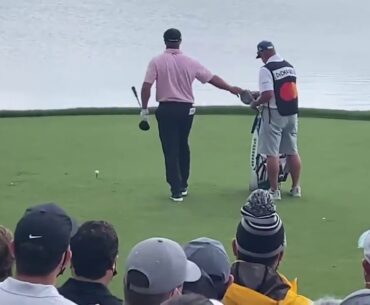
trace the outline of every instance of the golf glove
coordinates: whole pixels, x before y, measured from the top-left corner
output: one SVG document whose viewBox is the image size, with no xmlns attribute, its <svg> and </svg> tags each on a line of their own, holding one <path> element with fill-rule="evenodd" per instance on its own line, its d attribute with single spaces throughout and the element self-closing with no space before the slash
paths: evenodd
<svg viewBox="0 0 370 305">
<path fill-rule="evenodd" d="M 256 101 L 259 97 L 260 95 L 260 92 L 258 91 L 251 91 L 250 90 L 251 94 Z"/>
<path fill-rule="evenodd" d="M 255 99 L 251 91 L 247 90 L 245 90 L 240 94 L 240 98 L 243 103 L 247 105 L 250 105 L 253 101 L 254 103 Z"/>
<path fill-rule="evenodd" d="M 142 120 L 147 121 L 149 120 L 149 110 L 147 109 L 142 109 L 140 113 L 140 116 Z"/>
</svg>

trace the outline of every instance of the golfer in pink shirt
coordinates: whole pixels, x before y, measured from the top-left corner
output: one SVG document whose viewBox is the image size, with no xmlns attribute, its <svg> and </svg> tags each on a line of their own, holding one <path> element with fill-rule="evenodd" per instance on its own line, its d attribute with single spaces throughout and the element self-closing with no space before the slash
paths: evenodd
<svg viewBox="0 0 370 305">
<path fill-rule="evenodd" d="M 188 195 L 188 181 L 190 170 L 190 151 L 188 140 L 193 120 L 195 109 L 193 106 L 194 98 L 192 84 L 195 79 L 199 80 L 202 84 L 209 83 L 220 89 L 226 90 L 238 96 L 243 90 L 238 87 L 231 86 L 218 76 L 214 75 L 197 61 L 183 54 L 180 49 L 180 45 L 182 40 L 180 31 L 176 29 L 170 28 L 163 35 L 166 48 L 164 53 L 152 59 L 149 64 L 147 70 L 141 92 L 142 105 L 141 116 L 143 120 L 148 120 L 149 112 L 147 107 L 151 92 L 151 88 L 154 82 L 156 82 L 156 99 L 159 104 L 155 114 L 158 124 L 159 134 L 165 159 L 166 177 L 171 189 L 171 199 L 176 202 L 182 202 L 184 197 Z"/>
</svg>

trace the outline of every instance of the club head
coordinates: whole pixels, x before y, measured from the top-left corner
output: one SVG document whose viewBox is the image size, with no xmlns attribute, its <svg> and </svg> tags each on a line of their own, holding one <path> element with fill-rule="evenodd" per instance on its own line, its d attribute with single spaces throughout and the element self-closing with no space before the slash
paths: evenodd
<svg viewBox="0 0 370 305">
<path fill-rule="evenodd" d="M 148 131 L 150 128 L 150 126 L 148 122 L 144 120 L 142 120 L 139 124 L 139 128 L 144 131 Z"/>
</svg>

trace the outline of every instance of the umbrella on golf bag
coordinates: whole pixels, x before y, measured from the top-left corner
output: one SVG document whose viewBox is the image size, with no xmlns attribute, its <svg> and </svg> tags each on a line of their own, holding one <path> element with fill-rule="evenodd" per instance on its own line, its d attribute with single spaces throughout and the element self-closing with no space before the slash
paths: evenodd
<svg viewBox="0 0 370 305">
<path fill-rule="evenodd" d="M 252 139 L 250 157 L 250 166 L 251 174 L 250 172 L 249 190 L 252 191 L 256 189 L 270 189 L 270 184 L 268 179 L 267 168 L 267 156 L 257 152 L 259 136 L 259 132 L 262 118 L 260 110 L 256 116 L 251 131 L 252 135 Z M 279 159 L 279 173 L 278 180 L 279 184 L 287 179 L 289 172 L 286 160 L 286 154 L 280 154 Z"/>
</svg>

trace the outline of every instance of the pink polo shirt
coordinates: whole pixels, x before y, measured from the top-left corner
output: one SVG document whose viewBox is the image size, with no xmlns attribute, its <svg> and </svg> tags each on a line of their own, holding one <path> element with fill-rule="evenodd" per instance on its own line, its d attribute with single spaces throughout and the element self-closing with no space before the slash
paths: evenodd
<svg viewBox="0 0 370 305">
<path fill-rule="evenodd" d="M 178 49 L 166 49 L 164 53 L 152 59 L 148 66 L 144 82 L 152 84 L 156 81 L 156 99 L 158 102 L 169 101 L 173 101 L 193 103 L 194 99 L 192 88 L 192 84 L 195 78 L 196 79 L 203 83 L 207 83 L 212 79 L 213 75 L 211 72 L 195 60 L 185 55 Z"/>
</svg>

